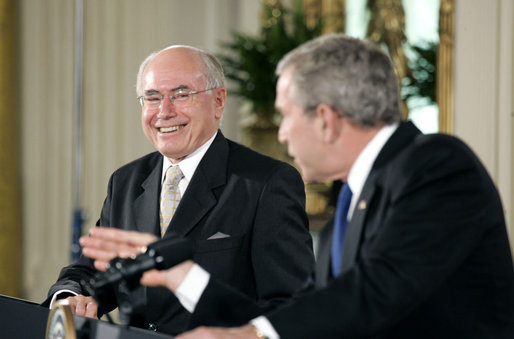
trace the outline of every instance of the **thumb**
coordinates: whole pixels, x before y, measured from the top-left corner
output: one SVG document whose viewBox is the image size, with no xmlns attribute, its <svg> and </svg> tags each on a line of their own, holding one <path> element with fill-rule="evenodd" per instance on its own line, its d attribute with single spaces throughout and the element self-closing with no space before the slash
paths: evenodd
<svg viewBox="0 0 514 339">
<path fill-rule="evenodd" d="M 157 286 L 162 286 L 166 287 L 166 280 L 165 271 L 160 271 L 153 269 L 155 270 L 151 270 L 144 273 L 140 281 L 141 284 L 144 285 L 152 287 Z"/>
</svg>

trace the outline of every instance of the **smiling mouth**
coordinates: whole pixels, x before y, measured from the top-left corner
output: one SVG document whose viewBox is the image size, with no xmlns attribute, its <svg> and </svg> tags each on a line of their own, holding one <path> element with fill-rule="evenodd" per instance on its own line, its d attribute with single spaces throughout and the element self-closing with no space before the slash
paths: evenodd
<svg viewBox="0 0 514 339">
<path fill-rule="evenodd" d="M 163 127 L 159 128 L 159 132 L 164 133 L 168 133 L 176 131 L 185 127 L 185 123 L 184 125 L 179 125 L 168 127 Z"/>
</svg>

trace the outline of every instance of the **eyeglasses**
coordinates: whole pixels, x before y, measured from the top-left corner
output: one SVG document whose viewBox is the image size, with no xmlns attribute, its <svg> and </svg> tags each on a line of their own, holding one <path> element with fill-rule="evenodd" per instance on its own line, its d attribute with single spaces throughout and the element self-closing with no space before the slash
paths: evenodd
<svg viewBox="0 0 514 339">
<path fill-rule="evenodd" d="M 183 105 L 190 104 L 192 100 L 193 95 L 205 92 L 212 90 L 217 89 L 217 87 L 198 91 L 191 91 L 179 90 L 169 95 L 165 95 L 158 93 L 140 96 L 137 98 L 139 102 L 142 107 L 146 105 L 149 108 L 154 109 L 159 107 L 162 103 L 164 97 L 168 97 L 171 103 L 173 103 L 176 105 Z"/>
</svg>

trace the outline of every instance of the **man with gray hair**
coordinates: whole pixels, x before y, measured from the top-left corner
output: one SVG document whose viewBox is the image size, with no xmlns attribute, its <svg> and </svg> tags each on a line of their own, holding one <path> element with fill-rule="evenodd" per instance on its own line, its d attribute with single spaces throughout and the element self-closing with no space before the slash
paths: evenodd
<svg viewBox="0 0 514 339">
<path fill-rule="evenodd" d="M 141 65 L 137 81 L 137 96 L 142 109 L 142 128 L 147 138 L 157 150 L 116 170 L 111 177 L 106 197 L 97 226 L 90 231 L 89 236 L 80 238 L 84 256 L 77 262 L 63 269 L 56 284 L 50 288 L 47 305 L 57 298 L 67 297 L 75 314 L 91 317 L 99 316 L 98 306 L 78 282 L 92 277 L 98 270 L 105 270 L 110 259 L 138 254 L 142 248 L 161 237 L 169 238 L 175 235 L 186 237 L 193 245 L 193 258 L 213 276 L 262 305 L 275 305 L 289 299 L 311 274 L 314 260 L 306 213 L 304 184 L 297 170 L 287 164 L 258 153 L 225 138 L 219 129 L 226 98 L 222 66 L 213 55 L 189 46 L 172 46 L 149 56 Z M 189 328 L 190 315 L 185 298 L 179 297 L 186 307 L 166 288 L 143 288 L 129 293 L 130 300 L 137 300 L 137 312 L 131 312 L 129 323 L 172 334 L 180 333 Z M 121 292 L 108 290 L 102 311 L 109 311 L 119 305 Z"/>
<path fill-rule="evenodd" d="M 286 145 L 306 181 L 326 181 L 340 179 L 346 183 L 339 196 L 334 220 L 330 221 L 321 234 L 316 269 L 316 289 L 300 294 L 284 306 L 256 317 L 264 312 L 211 278 L 198 299 L 194 316 L 203 317 L 196 322 L 214 325 L 211 317 L 228 308 L 228 300 L 238 307 L 241 321 L 243 309 L 252 324 L 230 329 L 201 327 L 177 338 L 486 338 L 514 338 L 514 270 L 500 197 L 486 170 L 470 149 L 457 138 L 442 134 L 424 135 L 410 122 L 401 122 L 398 81 L 388 56 L 373 44 L 335 33 L 310 41 L 287 54 L 278 66 L 276 108 L 283 114 L 278 137 Z M 166 286 L 174 292 L 197 264 L 187 261 L 165 272 L 149 272 L 141 279 L 144 284 Z M 223 301 L 215 302 L 217 295 Z"/>
</svg>

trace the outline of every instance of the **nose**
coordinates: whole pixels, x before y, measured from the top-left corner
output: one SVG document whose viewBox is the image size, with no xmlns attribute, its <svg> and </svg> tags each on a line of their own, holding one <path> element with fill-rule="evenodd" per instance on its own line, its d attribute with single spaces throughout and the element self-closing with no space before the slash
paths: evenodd
<svg viewBox="0 0 514 339">
<path fill-rule="evenodd" d="M 176 114 L 176 108 L 174 104 L 172 102 L 169 96 L 165 95 L 163 98 L 159 107 L 159 116 L 162 117 L 175 116 Z"/>
</svg>

